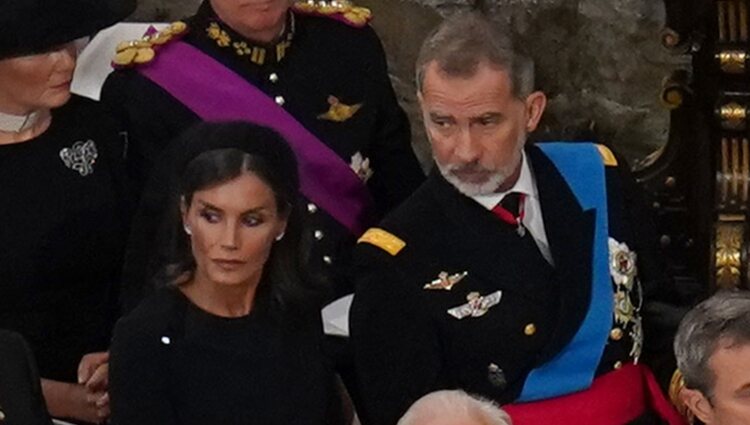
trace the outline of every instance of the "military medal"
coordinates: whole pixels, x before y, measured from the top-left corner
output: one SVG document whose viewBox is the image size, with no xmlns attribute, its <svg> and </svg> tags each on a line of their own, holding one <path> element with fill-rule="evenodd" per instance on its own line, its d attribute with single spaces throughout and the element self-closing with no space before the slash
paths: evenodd
<svg viewBox="0 0 750 425">
<path fill-rule="evenodd" d="M 432 290 L 446 290 L 450 291 L 454 285 L 455 285 L 465 278 L 469 273 L 466 271 L 449 275 L 447 272 L 443 271 L 439 273 L 438 278 L 431 281 L 423 286 L 423 289 Z"/>
<path fill-rule="evenodd" d="M 345 104 L 339 100 L 336 96 L 330 95 L 327 99 L 330 108 L 324 113 L 318 115 L 317 119 L 338 122 L 343 122 L 351 118 L 362 107 L 362 103 L 360 103 L 349 105 Z"/>
<path fill-rule="evenodd" d="M 98 154 L 95 142 L 92 140 L 87 140 L 86 142 L 80 141 L 74 143 L 72 147 L 62 149 L 59 153 L 60 158 L 67 167 L 77 172 L 84 177 L 93 173 L 94 169 L 93 166 L 96 161 Z"/>
<path fill-rule="evenodd" d="M 526 229 L 525 228 L 521 222 L 521 218 L 519 217 L 517 220 L 517 226 L 516 231 L 519 236 L 523 238 L 524 237 L 526 233 Z"/>
<path fill-rule="evenodd" d="M 356 152 L 351 158 L 350 168 L 354 171 L 361 180 L 366 183 L 372 176 L 374 172 L 370 166 L 370 162 L 369 158 L 364 157 L 360 152 Z"/>
<path fill-rule="evenodd" d="M 636 253 L 630 250 L 627 244 L 619 242 L 609 237 L 609 264 L 610 274 L 616 287 L 614 295 L 614 319 L 617 324 L 624 327 L 630 325 L 631 329 L 628 333 L 632 341 L 632 345 L 629 355 L 637 365 L 642 352 L 643 338 L 642 322 L 639 314 L 642 302 L 642 291 L 637 275 Z M 633 304 L 633 291 L 637 292 L 639 299 L 638 305 Z"/>
<path fill-rule="evenodd" d="M 447 313 L 459 320 L 468 317 L 480 317 L 487 313 L 488 310 L 499 303 L 502 297 L 502 291 L 499 290 L 495 292 L 482 297 L 478 292 L 472 292 L 467 295 L 467 303 L 447 310 Z"/>
</svg>

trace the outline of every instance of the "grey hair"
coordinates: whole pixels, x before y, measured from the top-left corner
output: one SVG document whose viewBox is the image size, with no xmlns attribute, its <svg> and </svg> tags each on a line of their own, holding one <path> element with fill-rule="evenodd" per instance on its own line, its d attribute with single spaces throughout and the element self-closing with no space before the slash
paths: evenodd
<svg viewBox="0 0 750 425">
<path fill-rule="evenodd" d="M 434 418 L 449 415 L 456 415 L 466 418 L 475 418 L 485 425 L 512 425 L 511 417 L 493 402 L 479 397 L 472 396 L 461 390 L 442 390 L 427 394 L 414 403 L 397 423 L 397 425 L 412 425 L 427 424 Z"/>
<path fill-rule="evenodd" d="M 518 50 L 514 45 L 510 35 L 494 26 L 489 20 L 476 12 L 459 12 L 446 19 L 428 36 L 421 46 L 416 65 L 416 80 L 417 90 L 421 93 L 427 66 L 434 61 L 442 72 L 451 77 L 472 77 L 481 63 L 487 63 L 508 73 L 511 82 L 513 95 L 519 98 L 525 98 L 534 91 L 534 63 L 532 59 Z"/>
<path fill-rule="evenodd" d="M 715 377 L 708 364 L 711 356 L 719 346 L 732 347 L 738 345 L 750 344 L 750 292 L 726 290 L 718 292 L 708 299 L 699 304 L 686 314 L 679 326 L 674 343 L 674 348 L 678 368 L 682 372 L 687 388 L 698 390 L 710 399 L 712 396 Z"/>
</svg>

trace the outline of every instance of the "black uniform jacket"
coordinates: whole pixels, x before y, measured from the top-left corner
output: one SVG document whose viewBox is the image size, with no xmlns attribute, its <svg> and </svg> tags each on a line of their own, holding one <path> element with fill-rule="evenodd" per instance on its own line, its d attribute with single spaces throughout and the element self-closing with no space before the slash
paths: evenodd
<svg viewBox="0 0 750 425">
<path fill-rule="evenodd" d="M 19 334 L 10 331 L 0 330 L 0 422 L 4 425 L 51 425 L 51 421 L 47 413 L 40 385 L 40 380 L 32 352 Z"/>
<path fill-rule="evenodd" d="M 386 60 L 378 37 L 370 27 L 355 28 L 329 18 L 310 16 L 290 11 L 285 32 L 278 45 L 259 45 L 243 38 L 218 19 L 206 0 L 195 16 L 187 20 L 189 33 L 182 39 L 215 59 L 249 81 L 276 101 L 348 164 L 357 165 L 357 158 L 368 160 L 372 175 L 367 181 L 380 217 L 408 197 L 425 179 L 411 147 L 408 119 L 396 100 L 387 72 Z M 102 101 L 124 120 L 130 143 L 129 161 L 132 174 L 143 186 L 150 175 L 151 182 L 142 196 L 142 206 L 136 221 L 126 268 L 126 305 L 129 298 L 141 299 L 137 289 L 154 270 L 148 264 L 152 259 L 153 236 L 164 201 L 163 187 L 165 179 L 156 164 L 169 142 L 199 117 L 134 69 L 122 69 L 108 76 L 102 91 Z M 312 244 L 310 263 L 313 274 L 331 277 L 337 286 L 336 293 L 352 292 L 342 275 L 356 237 L 315 205 L 304 202 L 302 206 L 308 218 L 306 233 Z M 333 104 L 359 108 L 351 116 L 339 121 L 324 117 Z M 245 53 L 256 46 L 265 50 L 262 64 L 253 62 L 254 55 Z"/>
<path fill-rule="evenodd" d="M 405 245 L 395 256 L 370 243 L 360 243 L 355 251 L 356 290 L 350 320 L 358 376 L 364 401 L 359 410 L 365 424 L 392 425 L 416 399 L 430 391 L 456 387 L 490 398 L 502 404 L 513 402 L 519 395 L 529 371 L 554 357 L 574 336 L 587 312 L 591 293 L 591 267 L 594 212 L 582 210 L 567 184 L 549 159 L 532 145 L 525 149 L 537 183 L 546 232 L 555 267 L 546 262 L 533 244 L 523 243 L 514 229 L 475 201 L 461 194 L 437 172 L 408 200 L 381 223 L 380 227 L 403 241 Z M 606 166 L 610 236 L 643 255 L 638 257 L 640 277 L 644 284 L 651 278 L 662 278 L 659 270 L 649 262 L 650 250 L 644 242 L 643 225 L 642 209 L 629 207 L 638 203 L 626 167 Z M 596 375 L 608 372 L 630 360 L 635 341 L 633 323 L 623 326 L 613 322 L 613 330 Z M 483 316 L 458 319 L 448 314 L 446 310 L 465 304 L 471 292 L 485 296 L 502 290 L 502 299 Z M 450 290 L 426 290 L 423 286 L 438 278 L 440 272 L 468 274 Z M 641 291 L 637 287 L 628 294 L 634 306 L 640 306 Z"/>
</svg>

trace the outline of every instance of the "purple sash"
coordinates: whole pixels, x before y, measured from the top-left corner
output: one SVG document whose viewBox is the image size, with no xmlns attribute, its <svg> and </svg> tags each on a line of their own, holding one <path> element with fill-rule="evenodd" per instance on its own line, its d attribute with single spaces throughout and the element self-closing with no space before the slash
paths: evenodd
<svg viewBox="0 0 750 425">
<path fill-rule="evenodd" d="M 241 120 L 272 128 L 284 137 L 297 155 L 302 193 L 355 235 L 359 235 L 372 224 L 373 200 L 366 186 L 344 160 L 304 127 L 300 122 L 255 86 L 198 49 L 182 41 L 175 41 L 160 49 L 154 62 L 138 67 L 139 72 L 162 88 L 205 121 L 220 121 Z"/>
</svg>

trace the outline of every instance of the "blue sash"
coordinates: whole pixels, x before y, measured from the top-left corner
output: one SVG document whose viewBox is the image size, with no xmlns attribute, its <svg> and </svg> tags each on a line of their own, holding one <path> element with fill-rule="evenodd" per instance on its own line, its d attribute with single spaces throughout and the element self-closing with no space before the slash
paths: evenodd
<svg viewBox="0 0 750 425">
<path fill-rule="evenodd" d="M 567 346 L 550 361 L 531 371 L 527 378 L 517 403 L 556 397 L 589 388 L 601 359 L 611 326 L 614 306 L 609 268 L 607 192 L 604 165 L 598 149 L 593 143 L 572 143 L 556 142 L 554 143 L 541 143 L 537 145 L 556 167 L 576 197 L 583 210 L 595 209 L 595 226 L 593 243 L 591 300 L 588 311 L 579 329 Z"/>
</svg>

